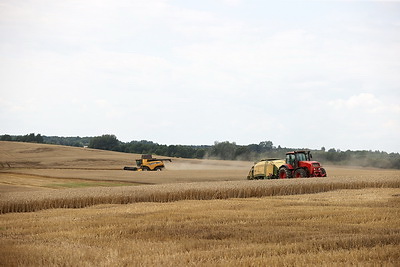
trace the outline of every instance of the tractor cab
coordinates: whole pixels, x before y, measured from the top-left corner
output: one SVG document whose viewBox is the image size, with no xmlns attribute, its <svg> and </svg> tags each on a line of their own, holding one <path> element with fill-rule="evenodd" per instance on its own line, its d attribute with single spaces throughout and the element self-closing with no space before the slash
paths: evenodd
<svg viewBox="0 0 400 267">
<path fill-rule="evenodd" d="M 291 152 L 288 152 L 286 155 L 286 163 L 291 165 L 294 168 L 298 168 L 299 166 L 299 162 L 304 161 L 311 161 L 312 156 L 310 152 L 311 151 L 295 151 Z"/>
</svg>

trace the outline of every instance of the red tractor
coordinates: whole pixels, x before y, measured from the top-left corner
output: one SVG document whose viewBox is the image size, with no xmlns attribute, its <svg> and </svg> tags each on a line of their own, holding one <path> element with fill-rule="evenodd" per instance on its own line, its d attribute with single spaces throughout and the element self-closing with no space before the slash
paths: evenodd
<svg viewBox="0 0 400 267">
<path fill-rule="evenodd" d="M 321 167 L 320 163 L 316 161 L 311 161 L 312 156 L 309 150 L 304 151 L 295 151 L 286 153 L 286 164 L 282 165 L 279 169 L 278 174 L 280 179 L 291 178 L 314 177 L 326 177 L 327 175 L 325 169 Z"/>
</svg>

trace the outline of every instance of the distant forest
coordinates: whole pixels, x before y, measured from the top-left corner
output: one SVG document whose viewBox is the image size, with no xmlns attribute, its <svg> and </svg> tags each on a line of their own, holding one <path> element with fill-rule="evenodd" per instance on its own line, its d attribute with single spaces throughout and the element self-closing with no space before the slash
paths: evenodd
<svg viewBox="0 0 400 267">
<path fill-rule="evenodd" d="M 29 142 L 91 148 L 131 153 L 144 154 L 153 154 L 162 156 L 188 158 L 205 159 L 240 160 L 246 160 L 257 161 L 264 158 L 284 158 L 286 152 L 296 150 L 305 149 L 307 148 L 288 148 L 274 145 L 271 141 L 263 141 L 258 144 L 238 145 L 234 142 L 216 142 L 212 145 L 164 145 L 145 140 L 126 142 L 119 141 L 115 135 L 107 134 L 101 136 L 91 137 L 69 137 L 47 136 L 32 133 L 25 135 L 18 136 L 4 135 L 0 136 L 1 141 Z M 400 153 L 389 153 L 381 151 L 361 150 L 363 151 L 343 151 L 333 148 L 326 150 L 323 146 L 320 150 L 311 150 L 314 159 L 324 164 L 347 165 L 369 167 L 400 169 Z"/>
</svg>

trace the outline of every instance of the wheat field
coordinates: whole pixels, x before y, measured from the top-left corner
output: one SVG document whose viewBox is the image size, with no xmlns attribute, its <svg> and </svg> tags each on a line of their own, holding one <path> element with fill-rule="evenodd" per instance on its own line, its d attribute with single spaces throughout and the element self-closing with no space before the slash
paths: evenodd
<svg viewBox="0 0 400 267">
<path fill-rule="evenodd" d="M 390 188 L 382 189 L 340 190 L 322 193 L 258 198 L 195 201 L 189 200 L 166 203 L 139 203 L 122 205 L 116 204 L 98 205 L 82 209 L 54 209 L 28 213 L 11 213 L 1 215 L 0 226 L 1 235 L 0 250 L 0 262 L 7 266 L 163 266 L 332 266 L 342 265 L 375 266 L 396 266 L 400 258 L 399 190 Z"/>
<path fill-rule="evenodd" d="M 328 178 L 320 178 L 248 181 L 245 177 L 253 162 L 173 159 L 164 172 L 128 172 L 122 170 L 123 166 L 131 164 L 138 155 L 86 149 L 47 145 L 0 142 L 0 237 L 0 265 L 9 266 L 161 266 L 327 266 L 347 265 L 378 266 L 396 266 L 400 259 L 400 171 L 390 170 L 327 166 Z"/>
</svg>

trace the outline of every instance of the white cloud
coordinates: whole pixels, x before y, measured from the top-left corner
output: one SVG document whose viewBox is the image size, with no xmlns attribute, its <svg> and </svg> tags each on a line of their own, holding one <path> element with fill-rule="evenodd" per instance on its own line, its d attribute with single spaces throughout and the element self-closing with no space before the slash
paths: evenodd
<svg viewBox="0 0 400 267">
<path fill-rule="evenodd" d="M 360 93 L 362 94 L 352 96 L 347 99 L 337 99 L 329 102 L 330 106 L 337 110 L 343 110 L 343 109 L 347 112 L 361 112 L 365 112 L 371 114 L 379 114 L 383 115 L 386 114 L 390 116 L 400 116 L 400 104 L 389 104 L 384 102 L 377 98 L 374 94 L 368 93 Z"/>
<path fill-rule="evenodd" d="M 332 101 L 328 103 L 338 109 L 346 108 L 349 109 L 361 108 L 365 110 L 371 110 L 371 108 L 373 108 L 377 106 L 382 106 L 382 102 L 377 99 L 373 94 L 367 93 L 361 93 L 361 94 L 353 96 L 346 100 L 340 99 Z"/>
</svg>

